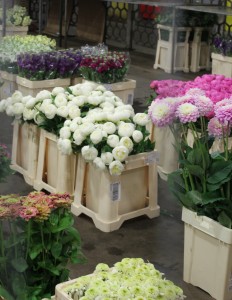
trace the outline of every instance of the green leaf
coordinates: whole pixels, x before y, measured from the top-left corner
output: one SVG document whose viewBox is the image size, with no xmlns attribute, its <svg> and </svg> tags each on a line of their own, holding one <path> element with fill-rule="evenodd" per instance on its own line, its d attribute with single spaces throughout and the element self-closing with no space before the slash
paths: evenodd
<svg viewBox="0 0 232 300">
<path fill-rule="evenodd" d="M 210 184 L 213 184 L 224 183 L 230 180 L 231 179 L 232 167 L 232 161 L 224 161 L 218 160 L 220 161 L 214 161 L 210 170 L 210 174 L 212 174 L 207 178 L 207 182 Z"/>
<path fill-rule="evenodd" d="M 81 243 L 81 238 L 79 233 L 78 230 L 73 227 L 70 227 L 66 229 L 67 234 L 73 237 L 73 239 L 74 239 L 80 243 Z"/>
<path fill-rule="evenodd" d="M 24 277 L 24 275 L 19 273 L 15 273 L 12 279 L 11 278 L 12 282 L 12 287 L 15 295 L 20 295 L 26 288 L 26 283 Z"/>
<path fill-rule="evenodd" d="M 201 179 L 204 177 L 204 170 L 201 166 L 197 165 L 187 165 L 186 168 L 188 169 L 189 173 Z"/>
<path fill-rule="evenodd" d="M 37 244 L 33 244 L 29 252 L 29 255 L 32 260 L 33 260 L 43 251 L 43 247 L 42 243 L 35 243 Z"/>
<path fill-rule="evenodd" d="M 199 192 L 195 190 L 191 191 L 190 191 L 186 193 L 186 197 L 188 200 L 188 201 L 197 205 L 198 204 L 202 204 L 203 200 L 203 194 L 202 194 Z"/>
<path fill-rule="evenodd" d="M 58 258 L 60 256 L 62 249 L 62 243 L 56 242 L 52 243 L 52 245 L 51 252 L 54 258 Z"/>
<path fill-rule="evenodd" d="M 230 217 L 223 211 L 219 214 L 218 219 L 219 223 L 224 226 L 231 229 L 232 227 L 232 221 Z"/>
<path fill-rule="evenodd" d="M 0 287 L 0 297 L 1 295 L 4 299 L 9 300 L 16 300 L 11 296 L 13 295 L 10 295 L 8 291 L 1 286 Z"/>
<path fill-rule="evenodd" d="M 56 227 L 52 228 L 51 227 L 51 232 L 54 233 L 64 230 L 68 228 L 73 225 L 74 221 L 73 218 L 74 217 L 70 214 L 66 215 L 65 217 L 61 218 L 60 222 L 59 223 Z"/>
<path fill-rule="evenodd" d="M 28 267 L 28 265 L 25 259 L 21 257 L 17 258 L 16 258 L 11 261 L 11 264 L 17 272 L 21 273 L 25 271 Z"/>
</svg>

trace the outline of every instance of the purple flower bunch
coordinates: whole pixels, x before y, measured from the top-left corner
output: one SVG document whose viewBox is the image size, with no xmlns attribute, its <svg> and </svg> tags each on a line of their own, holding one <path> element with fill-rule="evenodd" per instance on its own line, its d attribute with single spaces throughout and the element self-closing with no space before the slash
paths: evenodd
<svg viewBox="0 0 232 300">
<path fill-rule="evenodd" d="M 82 58 L 80 51 L 72 49 L 66 49 L 68 50 L 55 51 L 39 53 L 26 53 L 22 54 L 17 57 L 18 71 L 19 76 L 26 78 L 30 80 L 43 80 L 61 78 L 66 78 L 74 76 L 78 76 L 79 68 L 80 63 Z"/>
<path fill-rule="evenodd" d="M 113 51 L 115 52 L 108 52 L 104 54 L 95 56 L 91 55 L 86 55 L 82 60 L 80 66 L 80 70 L 83 77 L 88 80 L 100 83 L 112 83 L 116 82 L 123 81 L 129 67 L 129 60 L 128 53 L 123 52 L 119 52 Z"/>
<path fill-rule="evenodd" d="M 225 37 L 217 35 L 217 36 L 214 37 L 212 43 L 212 48 L 213 52 L 227 56 L 232 56 L 232 39 L 229 37 Z"/>
</svg>

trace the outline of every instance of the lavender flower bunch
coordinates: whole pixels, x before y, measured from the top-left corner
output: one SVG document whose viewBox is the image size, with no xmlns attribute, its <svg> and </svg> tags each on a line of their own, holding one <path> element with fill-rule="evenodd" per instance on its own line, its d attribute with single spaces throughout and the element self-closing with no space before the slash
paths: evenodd
<svg viewBox="0 0 232 300">
<path fill-rule="evenodd" d="M 28 53 L 22 54 L 17 57 L 17 61 L 19 72 L 19 76 L 26 78 L 33 81 L 36 80 L 44 80 L 60 78 L 67 78 L 73 76 L 78 73 L 79 67 L 81 60 L 81 53 L 77 50 L 69 49 L 64 51 L 56 51 L 40 53 Z"/>
<path fill-rule="evenodd" d="M 232 56 L 232 39 L 228 37 L 216 36 L 215 36 L 212 43 L 212 49 L 215 53 L 227 56 Z"/>
<path fill-rule="evenodd" d="M 118 52 L 109 52 L 106 54 L 95 56 L 89 55 L 84 57 L 81 62 L 80 66 L 80 70 L 83 77 L 87 80 L 93 81 L 99 83 L 113 83 L 123 81 L 128 70 L 129 66 L 129 58 L 128 53 L 124 52 Z"/>
</svg>

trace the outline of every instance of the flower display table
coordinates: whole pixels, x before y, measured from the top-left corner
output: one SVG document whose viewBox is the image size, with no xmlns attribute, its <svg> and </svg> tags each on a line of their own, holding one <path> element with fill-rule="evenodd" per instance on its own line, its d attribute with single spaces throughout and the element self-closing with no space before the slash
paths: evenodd
<svg viewBox="0 0 232 300">
<path fill-rule="evenodd" d="M 109 232 L 118 229 L 125 220 L 131 219 L 142 215 L 146 215 L 151 218 L 159 216 L 160 209 L 158 205 L 157 192 L 158 192 L 157 179 L 156 158 L 157 152 L 143 153 L 128 157 L 126 162 L 125 169 L 120 176 L 111 176 L 108 171 L 104 171 L 97 169 L 92 163 L 85 163 L 83 158 L 80 157 L 78 164 L 74 197 L 74 201 L 72 205 L 72 212 L 77 216 L 83 213 L 92 218 L 94 223 L 97 228 L 105 232 Z"/>
<path fill-rule="evenodd" d="M 33 185 L 36 174 L 38 157 L 39 142 L 39 138 L 40 130 L 37 125 L 26 123 L 21 123 L 17 121 L 14 121 L 13 139 L 12 148 L 12 153 L 11 168 L 16 171 L 23 175 L 25 180 L 29 185 Z"/>
<path fill-rule="evenodd" d="M 36 81 L 32 81 L 22 77 L 18 76 L 17 75 L 16 80 L 18 86 L 18 90 L 21 91 L 24 96 L 29 95 L 33 96 L 34 97 L 42 90 L 46 90 L 51 91 L 55 87 L 68 87 L 70 84 L 70 78 L 66 78 L 62 79 L 58 78 L 59 79 L 46 80 Z"/>
<path fill-rule="evenodd" d="M 126 79 L 125 81 L 114 83 L 109 84 L 105 83 L 99 83 L 97 84 L 102 84 L 106 89 L 112 92 L 122 100 L 124 104 L 128 104 L 133 105 L 134 94 L 134 90 L 136 87 L 136 80 L 130 79 Z M 84 79 L 83 79 L 83 82 L 89 81 Z"/>
<path fill-rule="evenodd" d="M 230 57 L 215 53 L 212 53 L 211 57 L 212 59 L 212 74 L 218 74 L 223 75 L 227 77 L 232 77 L 232 57 Z"/>
<path fill-rule="evenodd" d="M 218 300 L 228 300 L 232 299 L 232 280 L 231 276 L 232 270 L 232 230 L 223 226 L 217 222 L 205 216 L 199 216 L 194 212 L 183 207 L 182 218 L 185 224 L 184 253 L 184 281 L 185 281 L 199 287 L 210 294 L 214 298 Z"/>
<path fill-rule="evenodd" d="M 38 164 L 36 176 L 34 183 L 34 187 L 36 190 L 40 190 L 44 189 L 49 192 L 53 193 L 62 192 L 67 192 L 72 196 L 74 192 L 75 176 L 76 172 L 77 156 L 73 154 L 69 155 L 64 155 L 59 152 L 57 145 L 57 136 L 42 129 L 40 135 L 39 149 L 38 160 Z"/>
<path fill-rule="evenodd" d="M 2 87 L 1 88 L 1 99 L 5 99 L 11 96 L 15 91 L 18 87 L 16 81 L 16 75 L 5 71 L 1 71 L 0 73 L 1 79 L 2 79 L 4 83 Z"/>
</svg>

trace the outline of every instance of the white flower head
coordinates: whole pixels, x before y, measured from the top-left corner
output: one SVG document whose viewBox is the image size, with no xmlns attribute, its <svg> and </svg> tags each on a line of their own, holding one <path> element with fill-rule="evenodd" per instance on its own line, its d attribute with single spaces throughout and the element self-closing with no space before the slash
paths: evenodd
<svg viewBox="0 0 232 300">
<path fill-rule="evenodd" d="M 91 146 L 87 145 L 89 146 L 86 146 L 82 147 L 81 151 L 82 155 L 86 161 L 93 161 L 98 155 L 98 151 L 95 147 Z"/>
<path fill-rule="evenodd" d="M 34 109 L 29 109 L 25 107 L 23 113 L 23 118 L 25 121 L 32 120 L 33 120 L 36 112 Z"/>
<path fill-rule="evenodd" d="M 61 93 L 65 94 L 63 93 L 65 93 L 65 89 L 62 87 L 55 87 L 54 89 L 53 87 L 52 94 L 53 95 L 55 96 Z"/>
<path fill-rule="evenodd" d="M 23 98 L 23 96 L 21 92 L 17 90 L 12 94 L 11 99 L 12 99 L 12 103 L 14 103 L 21 102 Z"/>
<path fill-rule="evenodd" d="M 112 153 L 115 160 L 119 160 L 120 162 L 125 161 L 125 160 L 128 156 L 129 155 L 129 151 L 127 147 L 123 146 L 117 146 L 113 149 Z"/>
<path fill-rule="evenodd" d="M 139 143 L 141 140 L 142 142 L 143 136 L 143 135 L 141 131 L 137 130 L 135 130 L 132 135 L 132 137 L 134 141 L 134 142 Z"/>
<path fill-rule="evenodd" d="M 24 109 L 24 105 L 21 103 L 16 103 L 14 104 L 13 105 L 13 112 L 15 116 L 19 116 L 23 114 Z"/>
<path fill-rule="evenodd" d="M 36 112 L 38 113 L 35 113 L 34 118 L 35 123 L 38 125 L 40 125 L 46 120 L 45 117 L 40 114 L 40 112 Z"/>
<path fill-rule="evenodd" d="M 113 159 L 113 154 L 110 152 L 103 152 L 105 153 L 101 153 L 101 158 L 105 165 L 108 165 L 113 161 L 114 157 Z"/>
<path fill-rule="evenodd" d="M 105 92 L 106 90 L 106 88 L 102 85 L 98 85 L 95 90 L 98 91 Z"/>
<path fill-rule="evenodd" d="M 44 112 L 44 107 L 46 107 L 46 105 L 51 104 L 52 104 L 52 100 L 50 99 L 44 99 L 42 103 L 39 108 L 40 111 Z"/>
<path fill-rule="evenodd" d="M 135 129 L 135 125 L 133 123 L 129 123 L 121 122 L 119 126 L 118 127 L 118 133 L 121 137 L 128 136 L 126 137 L 131 137 Z"/>
<path fill-rule="evenodd" d="M 76 129 L 73 135 L 74 143 L 77 145 L 81 145 L 82 143 L 85 139 L 85 137 L 81 134 L 79 129 Z"/>
<path fill-rule="evenodd" d="M 58 148 L 61 152 L 62 154 L 69 155 L 72 153 L 72 148 L 70 139 L 64 139 L 60 138 L 57 143 Z"/>
<path fill-rule="evenodd" d="M 51 96 L 51 92 L 47 90 L 43 90 L 41 91 L 37 94 L 35 98 L 37 102 L 38 101 L 41 101 L 45 99 L 49 99 Z"/>
<path fill-rule="evenodd" d="M 70 120 L 65 120 L 64 125 L 65 126 L 71 126 L 69 125 L 73 122 Z"/>
<path fill-rule="evenodd" d="M 0 112 L 4 112 L 7 106 L 7 102 L 6 99 L 4 99 L 0 101 Z"/>
<path fill-rule="evenodd" d="M 49 104 L 45 105 L 43 109 L 45 116 L 49 119 L 53 119 L 55 117 L 57 110 L 56 106 L 52 104 Z"/>
<path fill-rule="evenodd" d="M 70 127 L 66 126 L 65 126 L 61 128 L 59 134 L 60 134 L 60 138 L 65 139 L 69 139 L 71 136 L 71 132 Z"/>
<path fill-rule="evenodd" d="M 102 135 L 102 131 L 99 129 L 95 129 L 90 135 L 90 140 L 91 140 L 93 144 L 97 144 L 101 142 L 103 137 Z"/>
<path fill-rule="evenodd" d="M 107 143 L 110 147 L 114 148 L 119 145 L 119 136 L 114 134 L 113 135 L 109 135 L 107 138 Z"/>
<path fill-rule="evenodd" d="M 130 138 L 126 136 L 127 137 L 122 137 L 119 142 L 119 145 L 125 146 L 129 151 L 130 153 L 133 149 L 133 142 Z"/>
<path fill-rule="evenodd" d="M 6 108 L 6 114 L 9 116 L 14 116 L 14 112 L 13 105 L 8 105 Z"/>
<path fill-rule="evenodd" d="M 90 122 L 88 122 L 81 124 L 79 127 L 79 129 L 81 133 L 83 136 L 87 136 L 91 134 L 95 129 L 95 125 L 94 124 Z"/>
<path fill-rule="evenodd" d="M 63 117 L 63 118 L 67 118 L 69 113 L 68 107 L 66 106 L 61 106 L 57 108 L 57 115 Z"/>
<path fill-rule="evenodd" d="M 68 108 L 69 112 L 69 116 L 72 120 L 73 119 L 77 117 L 80 117 L 81 112 L 80 111 L 79 107 L 77 106 L 72 106 Z"/>
<path fill-rule="evenodd" d="M 103 95 L 105 96 L 103 97 L 113 97 L 116 95 L 112 92 L 107 90 L 108 91 L 105 91 Z"/>
<path fill-rule="evenodd" d="M 28 99 L 27 100 L 25 104 L 25 107 L 29 109 L 33 108 L 37 102 L 37 100 L 35 98 L 31 97 Z"/>
<path fill-rule="evenodd" d="M 58 93 L 55 98 L 54 100 L 54 104 L 58 107 L 65 106 L 67 105 L 67 99 L 65 94 L 63 93 Z"/>
<path fill-rule="evenodd" d="M 98 96 L 90 95 L 87 100 L 89 104 L 96 106 L 98 106 L 103 100 L 104 102 L 104 100 L 103 96 Z"/>
<path fill-rule="evenodd" d="M 74 101 L 76 105 L 81 106 L 83 106 L 87 101 L 87 97 L 82 95 L 78 96 L 77 96 L 72 99 L 72 101 Z"/>
<path fill-rule="evenodd" d="M 122 174 L 120 173 L 122 173 L 124 169 L 124 166 L 120 161 L 116 160 L 112 162 L 111 162 L 109 166 L 109 171 L 111 175 L 115 175 L 117 176 Z"/>
<path fill-rule="evenodd" d="M 96 166 L 98 168 L 101 170 L 105 170 L 106 168 L 106 167 L 103 161 L 100 157 L 96 157 L 93 162 Z"/>
<path fill-rule="evenodd" d="M 143 113 L 137 113 L 133 118 L 134 123 L 135 123 L 142 126 L 146 126 L 149 122 L 149 118 L 147 114 Z"/>
<path fill-rule="evenodd" d="M 75 132 L 75 130 L 80 126 L 76 123 L 78 122 L 72 121 L 70 125 L 69 126 L 69 127 L 71 131 L 71 132 Z"/>
<path fill-rule="evenodd" d="M 114 134 L 116 130 L 117 129 L 115 124 L 112 122 L 106 122 L 105 124 L 104 122 L 103 129 L 103 130 L 107 132 L 107 134 Z"/>
</svg>

